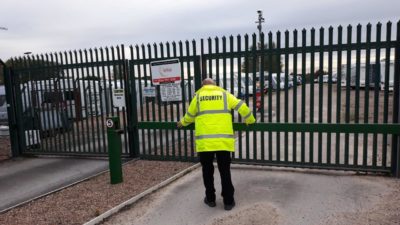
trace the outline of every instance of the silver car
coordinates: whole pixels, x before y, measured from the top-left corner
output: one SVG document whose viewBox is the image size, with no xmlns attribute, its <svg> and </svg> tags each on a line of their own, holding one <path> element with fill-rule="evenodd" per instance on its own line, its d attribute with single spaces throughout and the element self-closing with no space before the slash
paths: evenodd
<svg viewBox="0 0 400 225">
<path fill-rule="evenodd" d="M 6 124 L 8 121 L 7 106 L 6 99 L 5 90 L 4 86 L 0 86 L 0 124 Z"/>
</svg>

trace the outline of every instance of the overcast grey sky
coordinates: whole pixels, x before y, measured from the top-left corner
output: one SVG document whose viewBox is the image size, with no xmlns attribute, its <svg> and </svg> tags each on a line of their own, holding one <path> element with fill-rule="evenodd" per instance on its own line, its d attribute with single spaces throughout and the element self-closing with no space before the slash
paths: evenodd
<svg viewBox="0 0 400 225">
<path fill-rule="evenodd" d="M 5 27 L 9 30 L 0 30 L 0 59 L 5 60 L 11 57 L 23 55 L 27 50 L 36 54 L 86 48 L 101 47 L 122 44 L 136 44 L 171 41 L 188 40 L 226 35 L 249 34 L 256 32 L 257 9 L 263 10 L 266 21 L 263 25 L 263 32 L 282 30 L 281 31 L 332 25 L 365 24 L 369 22 L 375 24 L 379 21 L 385 23 L 390 19 L 395 24 L 400 18 L 400 0 L 283 0 L 279 1 L 261 0 L 175 0 L 171 1 L 163 0 L 141 1 L 133 0 L 1 0 L 0 7 L 0 27 Z"/>
</svg>

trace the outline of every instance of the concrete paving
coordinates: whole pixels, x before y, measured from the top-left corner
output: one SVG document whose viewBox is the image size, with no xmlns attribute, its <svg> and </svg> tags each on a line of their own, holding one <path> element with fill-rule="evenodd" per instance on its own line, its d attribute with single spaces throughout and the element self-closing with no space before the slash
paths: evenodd
<svg viewBox="0 0 400 225">
<path fill-rule="evenodd" d="M 0 211 L 8 208 L 62 187 L 68 185 L 105 170 L 108 169 L 108 161 L 101 159 L 84 159 L 62 158 L 19 158 L 0 163 Z"/>
<path fill-rule="evenodd" d="M 252 169 L 245 167 L 238 166 L 231 171 L 236 191 L 236 207 L 231 211 L 224 211 L 222 199 L 219 195 L 221 190 L 218 171 L 215 172 L 215 181 L 217 193 L 217 205 L 214 209 L 203 204 L 204 192 L 201 173 L 201 169 L 197 169 L 174 183 L 136 203 L 128 209 L 117 214 L 110 218 L 105 224 L 144 224 L 151 225 L 174 224 L 188 225 L 263 224 L 307 225 L 322 224 L 325 219 L 343 213 L 356 213 L 369 208 L 381 198 L 382 193 L 387 193 L 394 188 L 390 184 L 397 181 L 389 178 L 372 176 L 356 176 L 352 173 L 332 172 L 322 172 L 298 170 Z"/>
</svg>

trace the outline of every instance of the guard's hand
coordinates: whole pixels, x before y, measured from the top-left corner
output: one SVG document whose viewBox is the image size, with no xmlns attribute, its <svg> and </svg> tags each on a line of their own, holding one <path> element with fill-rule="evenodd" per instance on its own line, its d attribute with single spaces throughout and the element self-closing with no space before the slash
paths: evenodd
<svg viewBox="0 0 400 225">
<path fill-rule="evenodd" d="M 181 122 L 179 122 L 181 121 L 177 122 L 177 126 L 178 128 L 182 128 L 183 126 Z"/>
</svg>

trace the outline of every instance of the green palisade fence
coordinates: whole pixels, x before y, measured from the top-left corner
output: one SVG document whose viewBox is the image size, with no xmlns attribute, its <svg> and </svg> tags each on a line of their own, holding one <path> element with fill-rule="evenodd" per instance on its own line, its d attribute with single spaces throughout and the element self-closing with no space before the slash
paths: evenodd
<svg viewBox="0 0 400 225">
<path fill-rule="evenodd" d="M 107 156 L 107 144 L 105 118 L 111 116 L 120 116 L 124 131 L 122 135 L 123 156 L 163 160 L 196 161 L 194 125 L 181 129 L 176 129 L 176 122 L 184 115 L 195 92 L 200 88 L 202 79 L 209 77 L 215 79 L 217 84 L 243 100 L 252 110 L 257 119 L 257 125 L 245 126 L 237 112 L 231 111 L 236 133 L 236 151 L 233 155 L 235 162 L 240 163 L 309 168 L 319 168 L 390 173 L 399 176 L 399 92 L 400 62 L 399 58 L 400 22 L 394 29 L 389 21 L 386 25 L 343 26 L 289 32 L 218 37 L 206 39 L 131 46 L 121 46 L 21 57 L 12 60 L 12 69 L 5 69 L 8 89 L 13 95 L 11 102 L 13 149 L 15 153 Z M 150 62 L 178 58 L 181 71 L 181 101 L 163 102 L 161 98 L 161 87 L 152 84 Z M 116 88 L 124 88 L 127 107 L 115 108 L 111 91 Z M 145 93 L 152 87 L 157 91 L 155 97 L 146 97 Z"/>
</svg>

